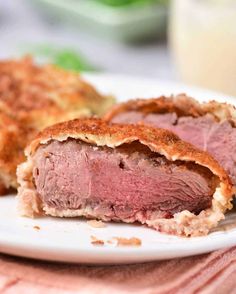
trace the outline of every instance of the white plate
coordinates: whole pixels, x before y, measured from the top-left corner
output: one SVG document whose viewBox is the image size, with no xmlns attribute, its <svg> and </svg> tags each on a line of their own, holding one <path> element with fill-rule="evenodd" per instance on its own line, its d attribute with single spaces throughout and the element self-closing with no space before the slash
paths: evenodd
<svg viewBox="0 0 236 294">
<path fill-rule="evenodd" d="M 14 196 L 0 197 L 0 251 L 6 253 L 15 255 L 55 261 L 91 263 L 123 263 L 140 262 L 173 258 L 194 255 L 208 252 L 225 247 L 236 245 L 236 213 L 233 213 L 227 217 L 226 223 L 234 224 L 231 229 L 226 231 L 222 229 L 212 233 L 205 237 L 199 237 L 190 239 L 171 236 L 159 233 L 153 230 L 139 225 L 117 224 L 107 224 L 105 228 L 93 228 L 85 220 L 79 219 L 61 219 L 46 217 L 35 219 L 22 218 L 17 215 L 16 206 L 16 200 Z M 120 101 L 136 97 L 154 97 L 163 94 L 168 95 L 174 93 L 186 92 L 201 100 L 214 99 L 225 101 L 225 96 L 207 91 L 172 83 L 156 80 L 107 75 L 86 75 L 86 78 L 90 81 L 103 92 L 115 94 Z M 138 247 L 118 247 L 112 244 L 106 242 L 114 237 L 121 237 L 128 238 L 135 237 L 141 239 L 142 245 Z M 95 246 L 91 244 L 91 235 L 105 241 L 105 246 Z M 233 98 L 228 98 L 228 102 L 234 102 Z"/>
</svg>

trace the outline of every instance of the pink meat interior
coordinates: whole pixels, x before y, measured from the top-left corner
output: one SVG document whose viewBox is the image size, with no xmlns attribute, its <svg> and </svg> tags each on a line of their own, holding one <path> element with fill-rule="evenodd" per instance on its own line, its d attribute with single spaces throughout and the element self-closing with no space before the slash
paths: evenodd
<svg viewBox="0 0 236 294">
<path fill-rule="evenodd" d="M 236 184 L 236 129 L 226 120 L 222 122 L 218 122 L 210 115 L 211 114 L 196 118 L 192 117 L 177 117 L 176 113 L 159 114 L 157 113 L 144 114 L 140 112 L 130 111 L 121 113 L 114 117 L 113 122 L 126 123 L 134 123 L 141 122 L 152 126 L 170 130 L 177 134 L 181 139 L 186 141 L 205 151 L 209 152 L 222 166 L 229 174 L 233 183 Z"/>
<path fill-rule="evenodd" d="M 171 162 L 159 154 L 152 152 L 146 147 L 138 143 L 126 144 L 114 149 L 106 147 L 95 147 L 77 140 L 68 140 L 64 142 L 54 141 L 38 149 L 34 157 L 34 163 L 33 176 L 36 189 L 44 204 L 59 210 L 70 209 L 74 210 L 89 207 L 97 217 L 105 217 L 116 220 L 124 220 L 135 221 L 139 213 L 139 218 L 147 219 L 154 216 L 170 218 L 177 212 L 188 210 L 197 214 L 202 210 L 211 206 L 212 196 L 216 187 L 216 178 L 209 170 L 196 164 L 179 161 Z"/>
</svg>

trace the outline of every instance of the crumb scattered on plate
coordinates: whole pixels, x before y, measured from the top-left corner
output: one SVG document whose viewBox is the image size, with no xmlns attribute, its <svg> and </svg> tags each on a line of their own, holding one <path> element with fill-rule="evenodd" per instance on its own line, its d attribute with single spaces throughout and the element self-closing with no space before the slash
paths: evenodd
<svg viewBox="0 0 236 294">
<path fill-rule="evenodd" d="M 142 241 L 138 238 L 134 237 L 130 238 L 116 237 L 113 238 L 107 242 L 111 244 L 117 243 L 116 244 L 116 246 L 140 246 L 142 245 Z"/>
<path fill-rule="evenodd" d="M 99 246 L 103 246 L 104 245 L 104 241 L 100 239 L 96 238 L 98 237 L 92 236 L 91 237 L 91 244 L 94 245 Z"/>
<path fill-rule="evenodd" d="M 32 227 L 36 230 L 40 230 L 41 228 L 40 227 L 36 225 L 37 226 Z"/>
<path fill-rule="evenodd" d="M 90 220 L 86 222 L 88 223 L 87 224 L 91 226 L 91 227 L 98 228 L 102 228 L 106 227 L 106 224 L 101 221 L 94 220 Z"/>
</svg>

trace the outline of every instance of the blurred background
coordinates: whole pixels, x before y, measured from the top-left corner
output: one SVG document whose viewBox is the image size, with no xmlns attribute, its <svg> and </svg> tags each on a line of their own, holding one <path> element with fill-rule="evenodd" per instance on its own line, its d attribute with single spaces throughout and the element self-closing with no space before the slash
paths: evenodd
<svg viewBox="0 0 236 294">
<path fill-rule="evenodd" d="M 39 61 L 49 61 L 62 67 L 78 71 L 108 72 L 155 78 L 183 82 L 191 85 L 195 85 L 218 91 L 228 95 L 236 96 L 236 0 L 63 0 L 13 0 L 0 2 L 0 57 L 19 57 L 30 52 Z"/>
</svg>

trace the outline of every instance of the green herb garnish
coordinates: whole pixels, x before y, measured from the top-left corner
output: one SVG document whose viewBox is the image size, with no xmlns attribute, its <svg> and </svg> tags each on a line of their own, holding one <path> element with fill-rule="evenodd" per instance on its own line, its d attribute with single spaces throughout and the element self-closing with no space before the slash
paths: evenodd
<svg viewBox="0 0 236 294">
<path fill-rule="evenodd" d="M 96 71 L 95 67 L 90 64 L 83 55 L 74 50 L 66 48 L 62 49 L 59 49 L 52 46 L 46 45 L 38 45 L 40 46 L 35 46 L 32 48 L 32 52 L 26 52 L 31 54 L 36 57 L 39 57 L 44 59 L 48 62 L 52 64 L 54 64 L 64 69 L 76 71 L 80 72 L 81 71 Z"/>
</svg>

